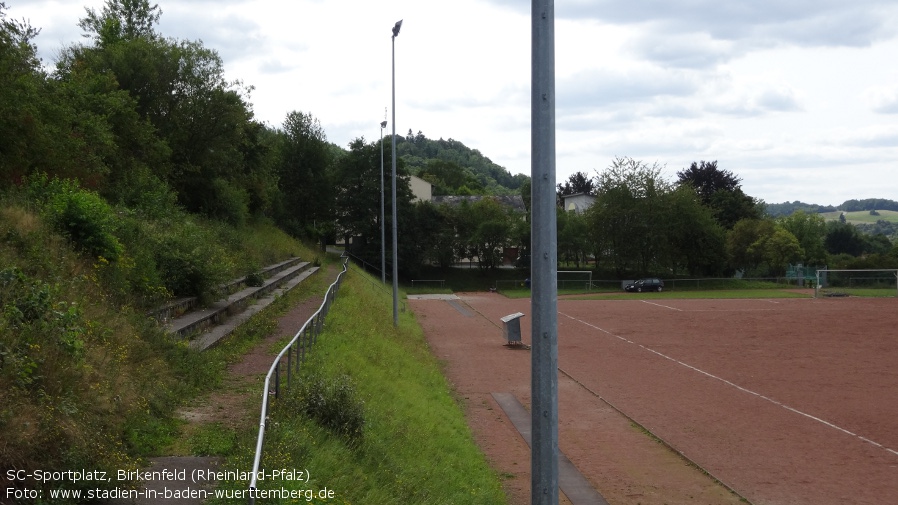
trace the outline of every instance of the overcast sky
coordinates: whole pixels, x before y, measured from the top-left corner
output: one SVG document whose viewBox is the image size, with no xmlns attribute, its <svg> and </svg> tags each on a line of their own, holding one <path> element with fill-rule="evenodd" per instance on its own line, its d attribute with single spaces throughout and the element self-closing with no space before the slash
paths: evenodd
<svg viewBox="0 0 898 505">
<path fill-rule="evenodd" d="M 568 0 L 556 2 L 556 139 L 558 183 L 577 170 L 593 175 L 621 155 L 666 166 L 664 175 L 671 180 L 693 161 L 710 160 L 741 177 L 744 192 L 772 204 L 790 201 L 837 205 L 850 198 L 898 198 L 898 2 L 892 0 Z M 376 139 L 391 99 L 391 29 L 398 19 L 405 20 L 396 42 L 396 133 L 423 132 L 429 139 L 452 138 L 472 147 L 513 173 L 530 174 L 530 2 L 523 0 L 328 0 L 158 0 L 163 13 L 158 30 L 167 37 L 202 41 L 222 56 L 228 77 L 256 87 L 251 98 L 257 118 L 279 128 L 288 111 L 310 112 L 320 120 L 330 141 L 345 147 L 354 138 Z M 60 47 L 81 40 L 77 24 L 87 6 L 101 11 L 103 0 L 6 0 L 9 17 L 26 21 L 43 31 L 36 41 L 45 63 L 52 63 Z"/>
</svg>

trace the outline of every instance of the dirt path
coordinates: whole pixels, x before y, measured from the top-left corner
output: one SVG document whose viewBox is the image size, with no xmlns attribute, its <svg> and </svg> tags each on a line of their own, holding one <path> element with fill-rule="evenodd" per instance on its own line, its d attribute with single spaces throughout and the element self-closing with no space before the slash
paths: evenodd
<svg viewBox="0 0 898 505">
<path fill-rule="evenodd" d="M 319 309 L 323 299 L 323 293 L 317 293 L 299 303 L 279 318 L 276 331 L 259 342 L 237 362 L 229 366 L 221 387 L 217 389 L 207 396 L 182 409 L 179 413 L 180 417 L 193 424 L 206 424 L 219 423 L 224 427 L 237 430 L 246 428 L 258 423 L 260 405 L 259 398 L 265 375 L 271 366 L 276 353 L 272 353 L 271 346 L 280 339 L 293 336 L 298 329 Z M 317 275 L 331 275 L 330 270 Z"/>
<path fill-rule="evenodd" d="M 445 363 L 445 372 L 466 405 L 466 415 L 478 443 L 498 472 L 505 478 L 504 486 L 512 505 L 530 504 L 530 454 L 527 445 L 493 398 L 492 393 L 511 393 L 527 408 L 530 404 L 530 351 L 505 347 L 499 320 L 500 316 L 518 311 L 529 312 L 529 300 L 513 301 L 494 293 L 467 293 L 458 295 L 460 300 L 408 300 L 436 356 Z M 739 498 L 668 448 L 646 434 L 628 419 L 582 385 L 562 373 L 559 377 L 559 448 L 610 504 L 672 505 L 677 504 L 733 504 L 741 502 Z M 524 343 L 529 344 L 529 328 L 525 328 Z"/>
<path fill-rule="evenodd" d="M 280 339 L 293 336 L 321 305 L 324 294 L 323 289 L 295 305 L 278 318 L 277 330 L 259 342 L 237 362 L 229 366 L 221 386 L 206 396 L 195 400 L 178 411 L 178 415 L 188 423 L 182 428 L 180 440 L 170 452 L 181 453 L 151 459 L 149 470 L 185 470 L 189 476 L 194 469 L 206 470 L 215 469 L 220 463 L 220 457 L 200 457 L 185 455 L 190 450 L 182 445 L 191 435 L 204 426 L 218 425 L 227 430 L 237 432 L 258 426 L 260 411 L 260 394 L 264 379 L 278 351 L 272 352 L 272 345 Z M 172 482 L 154 481 L 147 483 L 147 491 L 135 500 L 110 500 L 110 505 L 157 505 L 161 504 L 196 505 L 204 502 L 200 498 L 161 499 L 163 488 L 173 489 L 190 485 L 188 480 L 173 486 Z M 339 273 L 339 268 L 331 266 L 314 274 L 327 276 L 325 287 L 333 282 Z M 213 483 L 200 487 L 209 488 Z"/>
</svg>

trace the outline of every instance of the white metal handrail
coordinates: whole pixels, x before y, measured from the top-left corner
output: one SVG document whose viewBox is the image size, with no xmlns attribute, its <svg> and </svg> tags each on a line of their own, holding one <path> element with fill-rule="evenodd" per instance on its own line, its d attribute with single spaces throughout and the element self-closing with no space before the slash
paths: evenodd
<svg viewBox="0 0 898 505">
<path fill-rule="evenodd" d="M 274 391 L 275 398 L 279 396 L 280 388 L 280 366 L 283 358 L 287 356 L 287 384 L 289 388 L 292 365 L 292 349 L 299 341 L 302 345 L 296 345 L 296 364 L 297 372 L 301 361 L 305 357 L 306 343 L 314 343 L 323 326 L 323 321 L 327 314 L 342 281 L 343 276 L 348 270 L 348 257 L 344 254 L 343 269 L 338 275 L 336 280 L 329 287 L 319 308 L 302 326 L 287 345 L 282 349 L 273 362 L 265 378 L 259 428 L 249 490 L 249 501 L 250 505 L 254 504 L 257 481 L 261 459 L 265 431 L 268 414 L 270 389 L 272 376 L 275 378 Z M 300 358 L 300 351 L 304 355 Z"/>
</svg>

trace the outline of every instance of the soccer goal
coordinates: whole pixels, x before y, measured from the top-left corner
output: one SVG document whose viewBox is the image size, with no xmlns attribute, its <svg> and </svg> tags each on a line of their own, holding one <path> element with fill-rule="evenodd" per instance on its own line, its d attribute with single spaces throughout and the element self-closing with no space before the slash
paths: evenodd
<svg viewBox="0 0 898 505">
<path fill-rule="evenodd" d="M 582 271 L 563 271 L 559 270 L 557 273 L 557 289 L 560 291 L 590 291 L 592 286 L 592 271 L 588 270 Z"/>
<path fill-rule="evenodd" d="M 898 269 L 855 269 L 837 270 L 817 269 L 816 274 L 815 298 L 820 297 L 866 296 L 875 297 L 898 297 Z"/>
</svg>

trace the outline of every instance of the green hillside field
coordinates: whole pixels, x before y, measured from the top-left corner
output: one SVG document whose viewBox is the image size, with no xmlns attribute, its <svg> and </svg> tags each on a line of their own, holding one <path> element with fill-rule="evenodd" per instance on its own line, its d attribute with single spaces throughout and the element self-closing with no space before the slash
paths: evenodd
<svg viewBox="0 0 898 505">
<path fill-rule="evenodd" d="M 845 212 L 846 222 L 854 224 L 873 224 L 879 220 L 883 220 L 894 223 L 898 223 L 898 211 L 882 210 L 876 212 L 880 215 L 871 215 L 869 211 L 863 211 Z M 819 214 L 828 221 L 837 220 L 842 211 L 833 211 Z"/>
</svg>

